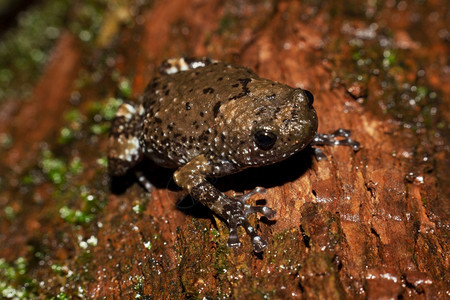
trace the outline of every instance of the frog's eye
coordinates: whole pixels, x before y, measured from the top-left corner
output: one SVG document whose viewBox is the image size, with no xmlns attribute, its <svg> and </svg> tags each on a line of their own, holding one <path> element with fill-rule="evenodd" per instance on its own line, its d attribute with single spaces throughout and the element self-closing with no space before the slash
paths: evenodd
<svg viewBox="0 0 450 300">
<path fill-rule="evenodd" d="M 312 106 L 314 101 L 314 97 L 312 93 L 311 92 L 307 90 L 303 90 L 308 100 L 309 107 L 310 106 Z"/>
<path fill-rule="evenodd" d="M 256 144 L 259 148 L 263 150 L 267 150 L 271 149 L 274 145 L 277 139 L 277 135 L 274 133 L 270 131 L 264 130 L 258 130 L 253 136 L 253 138 Z"/>
</svg>

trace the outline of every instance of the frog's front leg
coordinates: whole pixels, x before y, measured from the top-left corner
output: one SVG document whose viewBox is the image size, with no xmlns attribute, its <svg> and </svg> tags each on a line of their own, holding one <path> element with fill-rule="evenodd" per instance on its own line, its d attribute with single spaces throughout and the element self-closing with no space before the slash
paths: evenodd
<svg viewBox="0 0 450 300">
<path fill-rule="evenodd" d="M 324 160 L 327 158 L 320 148 L 315 148 L 314 146 L 328 145 L 337 146 L 341 145 L 344 146 L 350 146 L 356 153 L 360 148 L 360 143 L 350 138 L 351 132 L 345 129 L 337 129 L 336 131 L 330 134 L 317 133 L 311 143 L 315 152 L 315 156 L 316 156 L 318 160 Z"/>
<path fill-rule="evenodd" d="M 244 203 L 252 195 L 265 192 L 262 188 L 257 188 L 247 194 L 233 198 L 225 195 L 205 179 L 212 173 L 212 167 L 210 161 L 203 155 L 199 155 L 174 173 L 174 179 L 176 183 L 186 191 L 194 198 L 209 208 L 216 214 L 226 221 L 230 229 L 230 234 L 228 242 L 228 247 L 237 247 L 241 245 L 237 233 L 237 226 L 243 226 L 250 238 L 255 252 L 262 252 L 268 243 L 258 235 L 253 227 L 249 224 L 248 219 L 249 214 L 258 212 L 270 219 L 274 217 L 276 212 L 270 208 L 265 206 L 251 206 Z"/>
</svg>

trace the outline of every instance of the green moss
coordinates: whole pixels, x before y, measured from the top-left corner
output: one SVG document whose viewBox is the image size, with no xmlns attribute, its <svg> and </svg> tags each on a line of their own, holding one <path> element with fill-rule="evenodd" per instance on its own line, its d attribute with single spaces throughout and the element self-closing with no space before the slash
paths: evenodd
<svg viewBox="0 0 450 300">
<path fill-rule="evenodd" d="M 42 158 L 40 162 L 41 171 L 55 187 L 53 195 L 55 199 L 58 199 L 60 207 L 59 212 L 60 217 L 68 223 L 77 225 L 90 223 L 94 219 L 98 212 L 102 211 L 105 204 L 105 195 L 102 188 L 97 188 L 80 184 L 77 184 L 77 180 L 81 180 L 80 175 L 84 172 L 84 167 L 80 157 L 76 156 L 69 160 L 56 157 L 54 153 L 49 150 L 42 151 Z M 36 174 L 36 170 L 32 171 L 26 175 L 22 181 L 31 184 L 42 182 Z M 95 180 L 94 184 L 103 184 L 101 180 Z M 105 171 L 100 169 L 99 174 Z M 72 207 L 75 204 L 76 208 Z"/>
<path fill-rule="evenodd" d="M 86 118 L 78 109 L 73 108 L 64 113 L 64 117 L 65 125 L 61 128 L 59 137 L 58 138 L 58 143 L 62 145 L 66 145 L 74 141 L 79 134 L 82 127 L 85 122 Z"/>
<path fill-rule="evenodd" d="M 66 206 L 64 206 L 59 210 L 61 218 L 65 220 L 66 222 L 74 224 L 81 224 L 88 223 L 92 221 L 93 217 L 91 214 L 84 213 L 84 211 L 71 209 Z"/>
<path fill-rule="evenodd" d="M 151 250 L 153 246 L 152 242 L 150 241 L 146 241 L 148 242 L 144 242 L 144 246 L 147 250 Z"/>
<path fill-rule="evenodd" d="M 108 160 L 106 156 L 102 157 L 97 159 L 97 164 L 102 167 L 105 168 L 107 168 L 108 164 Z"/>
<path fill-rule="evenodd" d="M 138 204 L 133 205 L 132 210 L 133 208 L 133 210 L 136 214 L 140 214 L 144 211 L 145 207 L 142 205 L 138 203 Z"/>
<path fill-rule="evenodd" d="M 220 235 L 220 234 L 217 230 L 213 228 L 213 229 L 210 230 L 211 234 L 215 237 L 219 237 Z"/>
<path fill-rule="evenodd" d="M 110 125 L 106 123 L 102 123 L 104 124 L 95 124 L 91 125 L 90 130 L 91 133 L 95 135 L 98 135 L 105 134 L 108 132 L 109 132 Z"/>
<path fill-rule="evenodd" d="M 89 42 L 93 40 L 97 35 L 99 29 L 100 29 L 103 19 L 103 14 L 107 6 L 107 0 L 86 0 L 81 3 L 75 7 L 76 16 L 68 26 L 71 31 L 83 42 Z"/>
<path fill-rule="evenodd" d="M 330 60 L 336 64 L 331 68 L 334 75 L 336 83 L 343 85 L 348 88 L 354 86 L 358 87 L 357 92 L 353 96 L 366 105 L 368 110 L 373 110 L 375 114 L 380 115 L 384 114 L 392 117 L 404 123 L 404 126 L 416 130 L 435 128 L 442 117 L 439 112 L 440 100 L 439 95 L 430 89 L 428 79 L 423 68 L 428 65 L 434 58 L 424 56 L 422 52 L 414 49 L 404 49 L 399 47 L 394 37 L 395 29 L 387 27 L 382 24 L 368 22 L 366 17 L 362 18 L 362 15 L 354 15 L 344 10 L 340 17 L 347 19 L 351 25 L 354 18 L 361 24 L 342 35 L 335 36 L 324 48 Z M 378 14 L 378 4 L 373 12 L 374 16 Z"/>
<path fill-rule="evenodd" d="M 238 22 L 236 17 L 231 14 L 225 14 L 219 21 L 219 25 L 217 30 L 219 34 L 223 34 L 225 32 L 231 31 L 233 28 L 237 26 Z"/>
<path fill-rule="evenodd" d="M 128 98 L 130 98 L 132 93 L 132 89 L 130 81 L 127 79 L 122 79 L 119 84 L 119 91 L 123 97 Z"/>
<path fill-rule="evenodd" d="M 74 224 L 86 224 L 91 222 L 95 218 L 96 214 L 102 210 L 105 203 L 93 194 L 90 193 L 88 188 L 84 186 L 80 186 L 81 194 L 81 209 L 74 209 L 70 208 L 66 205 L 62 206 L 59 211 L 60 217 L 69 223 Z"/>
<path fill-rule="evenodd" d="M 13 143 L 13 140 L 11 135 L 7 133 L 0 133 L 0 148 L 3 149 L 10 149 Z"/>
<path fill-rule="evenodd" d="M 117 110 L 119 107 L 123 102 L 123 100 L 119 98 L 111 98 L 113 97 L 109 98 L 104 102 L 103 102 L 101 107 L 100 112 L 99 112 L 103 120 L 105 120 L 109 121 L 113 119 Z M 126 93 L 130 93 L 132 92 L 128 92 Z"/>
<path fill-rule="evenodd" d="M 83 167 L 81 161 L 82 160 L 78 157 L 74 157 L 70 163 L 69 162 L 68 171 L 72 174 L 77 175 L 82 173 L 83 171 Z"/>
<path fill-rule="evenodd" d="M 387 49 L 383 51 L 383 55 L 382 64 L 384 68 L 388 68 L 393 66 L 395 65 L 397 61 L 397 57 L 395 51 L 391 49 Z"/>
<path fill-rule="evenodd" d="M 62 145 L 66 145 L 77 139 L 77 137 L 82 137 L 85 125 L 89 126 L 89 132 L 94 135 L 101 135 L 109 132 L 110 122 L 114 117 L 117 110 L 123 100 L 119 98 L 112 98 L 112 97 L 100 102 L 92 102 L 88 110 L 87 116 L 83 114 L 80 110 L 74 108 L 67 111 L 64 115 L 64 119 L 66 123 L 61 129 L 58 139 L 58 143 Z M 87 120 L 90 120 L 90 124 L 87 124 Z"/>
<path fill-rule="evenodd" d="M 67 144 L 72 141 L 74 140 L 74 135 L 75 137 L 73 130 L 67 127 L 63 127 L 60 131 L 60 135 L 58 139 L 58 143 L 61 144 Z"/>
<path fill-rule="evenodd" d="M 52 183 L 56 185 L 60 185 L 66 182 L 67 178 L 79 174 L 83 171 L 82 163 L 79 157 L 75 157 L 69 162 L 63 159 L 55 157 L 53 153 L 49 150 L 44 150 L 42 153 L 42 159 L 40 163 L 43 172 Z M 25 182 L 31 182 L 33 181 L 32 177 L 30 180 L 31 175 L 27 174 L 29 175 L 23 178 Z"/>
<path fill-rule="evenodd" d="M 85 118 L 81 112 L 78 109 L 74 108 L 73 108 L 64 113 L 64 120 L 69 123 L 76 123 L 72 125 L 75 126 L 82 126 L 80 125 L 84 122 Z"/>
<path fill-rule="evenodd" d="M 132 278 L 132 281 L 135 282 L 133 289 L 136 291 L 141 292 L 143 292 L 144 287 L 143 285 L 144 281 L 144 277 L 141 275 L 137 275 Z"/>
<path fill-rule="evenodd" d="M 219 243 L 217 248 L 215 252 L 214 251 L 214 256 L 215 260 L 213 265 L 215 270 L 219 275 L 223 275 L 227 273 L 229 260 L 230 249 L 226 246 L 222 244 Z"/>
<path fill-rule="evenodd" d="M 65 275 L 65 273 L 63 269 L 63 266 L 62 266 L 58 264 L 52 264 L 51 266 L 51 270 L 57 274 L 60 275 Z"/>
<path fill-rule="evenodd" d="M 7 219 L 10 220 L 14 220 L 16 218 L 16 214 L 13 208 L 14 207 L 8 206 L 7 205 L 4 209 L 4 213 Z"/>
<path fill-rule="evenodd" d="M 102 24 L 104 12 L 107 7 L 107 0 L 101 0 L 72 1 L 66 0 L 48 0 L 33 6 L 19 15 L 18 20 L 18 25 L 5 33 L 0 44 L 0 101 L 7 98 L 25 98 L 30 95 L 33 84 L 42 71 L 55 44 L 63 31 L 68 30 L 80 39 L 88 47 L 94 47 L 93 42 L 97 36 Z"/>
<path fill-rule="evenodd" d="M 0 44 L 0 100 L 7 98 L 23 98 L 29 95 L 32 87 L 31 83 L 35 81 L 41 72 L 43 67 L 47 61 L 49 53 L 55 42 L 59 37 L 70 7 L 71 1 L 65 0 L 45 1 L 40 5 L 34 6 L 19 15 L 18 20 L 18 26 L 5 33 Z"/>
<path fill-rule="evenodd" d="M 101 102 L 93 102 L 89 109 L 89 114 L 94 122 L 94 124 L 91 124 L 89 129 L 91 134 L 97 135 L 106 134 L 109 130 L 110 126 L 110 122 L 114 117 L 118 107 L 122 104 L 123 100 L 119 98 L 115 98 L 111 97 Z"/>
<path fill-rule="evenodd" d="M 68 300 L 71 298 L 63 292 L 60 293 L 55 296 L 56 297 L 54 297 L 50 299 L 61 300 Z"/>
<path fill-rule="evenodd" d="M 32 299 L 36 297 L 37 282 L 33 279 L 30 279 L 27 275 L 27 260 L 23 257 L 19 257 L 11 264 L 7 263 L 3 258 L 0 258 L 0 298 L 5 299 Z"/>
<path fill-rule="evenodd" d="M 41 166 L 44 173 L 52 183 L 58 185 L 62 184 L 65 179 L 65 175 L 67 171 L 67 166 L 64 160 L 57 158 L 55 158 L 52 152 L 48 150 L 44 150 L 42 154 L 43 158 L 41 161 Z"/>
</svg>

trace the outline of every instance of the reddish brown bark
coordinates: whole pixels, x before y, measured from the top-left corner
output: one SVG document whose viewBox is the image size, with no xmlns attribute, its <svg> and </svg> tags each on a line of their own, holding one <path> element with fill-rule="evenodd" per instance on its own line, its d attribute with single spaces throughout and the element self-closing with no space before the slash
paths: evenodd
<svg viewBox="0 0 450 300">
<path fill-rule="evenodd" d="M 261 3 L 171 0 L 155 2 L 153 6 L 142 11 L 138 19 L 145 21 L 120 29 L 118 42 L 107 49 L 84 51 L 70 34 L 63 35 L 47 68 L 31 99 L 19 106 L 6 101 L 0 110 L 8 112 L 0 121 L 0 132 L 10 132 L 16 142 L 2 154 L 1 171 L 14 173 L 6 178 L 8 189 L 1 192 L 0 207 L 12 206 L 17 212 L 17 219 L 0 221 L 0 256 L 10 261 L 20 256 L 31 257 L 29 245 L 46 256 L 31 259 L 29 276 L 43 282 L 35 291 L 41 297 L 55 295 L 62 289 L 67 295 L 82 296 L 96 298 L 119 298 L 148 295 L 153 299 L 182 297 L 243 298 L 305 298 L 309 299 L 364 298 L 376 299 L 389 298 L 443 299 L 449 295 L 449 175 L 448 135 L 449 77 L 445 71 L 447 43 L 430 32 L 438 32 L 443 26 L 442 19 L 423 25 L 431 29 L 418 35 L 410 18 L 415 12 L 424 20 L 445 1 L 436 1 L 423 7 L 410 3 L 407 10 L 387 6 L 371 8 L 365 3 L 366 10 L 377 10 L 371 20 L 352 13 L 340 3 L 319 5 L 287 1 Z M 243 246 L 235 250 L 225 247 L 228 231 L 224 224 L 198 205 L 179 204 L 187 209 L 177 209 L 178 194 L 169 183 L 171 174 L 158 169 L 153 177 L 159 184 L 149 196 L 135 183 L 122 194 L 108 194 L 105 170 L 96 165 L 95 159 L 105 154 L 106 134 L 94 139 L 81 139 L 69 146 L 57 146 L 53 135 L 61 125 L 60 115 L 69 108 L 68 98 L 79 70 L 90 72 L 97 67 L 102 56 L 116 49 L 112 70 L 133 79 L 133 95 L 138 96 L 163 59 L 173 56 L 208 56 L 249 66 L 263 77 L 308 89 L 314 93 L 320 132 L 330 132 L 338 128 L 348 128 L 363 147 L 357 154 L 347 147 L 323 147 L 329 160 L 317 162 L 307 150 L 279 164 L 238 174 L 219 181 L 215 184 L 230 194 L 261 186 L 268 188 L 265 198 L 269 206 L 277 210 L 276 222 L 259 222 L 261 235 L 270 242 L 268 250 L 261 255 L 254 255 L 245 233 L 241 232 Z M 85 163 L 84 173 L 68 185 L 87 185 L 109 199 L 103 211 L 95 216 L 95 220 L 82 226 L 69 225 L 59 217 L 58 211 L 65 199 L 54 198 L 56 186 L 44 181 L 21 193 L 19 179 L 25 171 L 38 167 L 39 143 L 44 141 L 68 155 L 75 151 Z M 370 65 L 360 74 L 349 73 L 362 70 L 349 65 L 354 51 L 347 43 L 358 35 L 347 28 L 367 29 L 372 22 L 379 25 L 376 35 L 381 36 L 383 30 L 391 30 L 399 62 L 388 70 L 379 65 L 382 75 L 374 74 Z M 391 88 L 419 83 L 436 93 L 440 99 L 433 107 L 438 111 L 429 125 L 415 131 L 411 123 L 386 109 L 384 100 Z M 82 109 L 115 93 L 117 88 L 105 76 L 101 84 L 92 84 L 81 90 Z M 367 42 L 366 56 L 382 64 L 379 45 Z M 79 235 L 84 241 L 93 235 L 98 239 L 97 244 L 86 249 L 80 246 Z M 63 265 L 68 270 L 57 274 L 51 271 L 51 264 Z M 138 203 L 145 203 L 145 210 L 137 215 L 132 209 Z M 90 64 L 78 65 L 88 51 Z M 404 116 L 422 107 L 405 107 Z M 425 69 L 425 77 L 415 80 L 420 69 Z M 69 205 L 80 207 L 79 202 L 70 199 Z M 356 75 L 368 76 L 362 80 L 356 80 Z"/>
</svg>

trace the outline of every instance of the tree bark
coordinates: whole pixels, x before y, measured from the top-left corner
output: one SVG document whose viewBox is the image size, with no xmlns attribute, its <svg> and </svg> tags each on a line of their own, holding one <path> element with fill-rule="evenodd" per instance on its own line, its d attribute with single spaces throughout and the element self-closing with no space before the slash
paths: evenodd
<svg viewBox="0 0 450 300">
<path fill-rule="evenodd" d="M 154 1 L 151 6 L 134 7 L 138 14 L 117 18 L 119 8 L 109 8 L 95 42 L 86 46 L 68 31 L 59 39 L 48 65 L 28 102 L 4 101 L 0 109 L 0 133 L 10 133 L 14 142 L 11 147 L 1 149 L 0 236 L 0 257 L 10 264 L 19 257 L 27 258 L 27 274 L 16 280 L 0 279 L 17 288 L 31 281 L 30 295 L 42 298 L 64 294 L 71 298 L 121 298 L 138 297 L 152 299 L 195 298 L 277 299 L 284 298 L 328 299 L 345 298 L 389 299 L 394 298 L 445 299 L 450 294 L 449 257 L 449 119 L 448 33 L 445 29 L 445 1 L 418 3 L 372 5 L 355 1 L 306 2 L 290 1 L 172 1 Z M 350 129 L 363 148 L 356 153 L 347 147 L 322 147 L 328 160 L 318 162 L 308 149 L 278 164 L 244 172 L 218 180 L 213 183 L 228 194 L 241 193 L 258 186 L 266 187 L 265 202 L 278 212 L 275 221 L 251 219 L 269 245 L 263 254 L 255 254 L 244 231 L 240 231 L 242 246 L 236 249 L 227 248 L 228 228 L 206 209 L 186 198 L 179 203 L 180 194 L 171 180 L 171 172 L 148 165 L 143 167 L 156 187 L 149 195 L 132 177 L 110 181 L 105 168 L 97 163 L 97 159 L 106 155 L 107 132 L 96 136 L 91 129 L 99 114 L 92 107 L 114 96 L 123 96 L 117 86 L 125 79 L 132 80 L 132 98 L 137 98 L 164 59 L 175 56 L 210 57 L 251 67 L 259 76 L 309 90 L 314 94 L 320 132 L 329 133 L 338 128 Z M 43 153 L 49 149 L 68 166 L 78 157 L 83 164 L 82 172 L 65 172 L 63 183 L 51 181 Z M 64 114 L 74 107 L 82 113 L 74 139 L 67 143 L 57 142 L 61 128 L 75 126 Z M 86 221 L 63 218 L 62 207 L 82 211 L 93 219 Z M 23 178 L 32 174 L 32 184 L 25 184 Z M 80 76 L 90 77 L 80 86 Z M 90 195 L 98 203 L 92 206 Z"/>
</svg>

